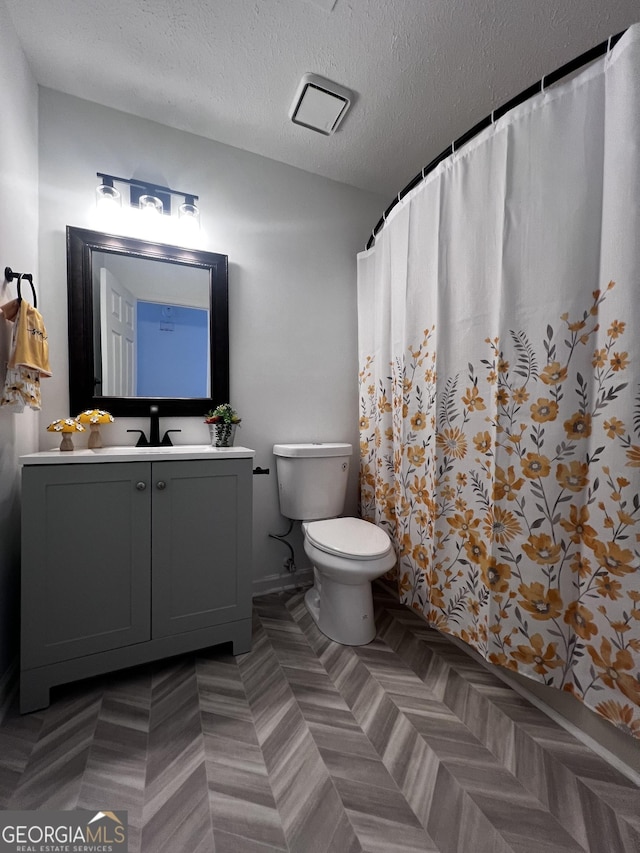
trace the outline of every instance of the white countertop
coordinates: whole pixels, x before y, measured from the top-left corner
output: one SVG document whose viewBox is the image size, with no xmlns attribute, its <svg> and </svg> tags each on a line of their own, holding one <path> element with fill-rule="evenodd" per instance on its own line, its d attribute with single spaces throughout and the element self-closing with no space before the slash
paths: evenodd
<svg viewBox="0 0 640 853">
<path fill-rule="evenodd" d="M 20 464 L 27 465 L 89 463 L 104 463 L 120 461 L 131 461 L 208 460 L 251 458 L 255 456 L 255 451 L 244 447 L 217 447 L 209 445 L 181 445 L 168 447 L 109 446 L 97 449 L 78 448 L 73 451 L 61 451 L 56 449 L 19 456 Z"/>
</svg>

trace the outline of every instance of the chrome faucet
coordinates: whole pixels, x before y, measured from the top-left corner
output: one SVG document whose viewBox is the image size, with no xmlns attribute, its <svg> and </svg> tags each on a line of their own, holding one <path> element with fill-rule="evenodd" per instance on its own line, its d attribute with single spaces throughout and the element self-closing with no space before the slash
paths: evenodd
<svg viewBox="0 0 640 853">
<path fill-rule="evenodd" d="M 131 429 L 126 431 L 139 433 L 139 438 L 136 444 L 137 447 L 149 447 L 172 446 L 172 442 L 169 434 L 172 432 L 180 432 L 180 429 L 166 430 L 161 442 L 160 440 L 159 419 L 159 407 L 156 405 L 150 405 L 150 422 L 149 437 L 148 441 L 143 430 Z"/>
</svg>

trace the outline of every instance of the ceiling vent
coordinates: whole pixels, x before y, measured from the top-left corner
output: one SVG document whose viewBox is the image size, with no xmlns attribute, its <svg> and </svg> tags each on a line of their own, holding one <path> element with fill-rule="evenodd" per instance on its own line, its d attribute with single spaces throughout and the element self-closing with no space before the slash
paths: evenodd
<svg viewBox="0 0 640 853">
<path fill-rule="evenodd" d="M 316 131 L 325 135 L 330 135 L 335 132 L 350 107 L 353 97 L 353 93 L 347 89 L 333 82 L 314 74 L 309 73 L 304 75 L 298 88 L 289 113 L 291 120 L 295 123 Z"/>
</svg>

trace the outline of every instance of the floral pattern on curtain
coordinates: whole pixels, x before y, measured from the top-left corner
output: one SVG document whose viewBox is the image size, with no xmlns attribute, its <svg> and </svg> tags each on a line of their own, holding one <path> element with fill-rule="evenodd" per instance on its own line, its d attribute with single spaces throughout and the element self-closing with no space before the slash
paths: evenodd
<svg viewBox="0 0 640 853">
<path fill-rule="evenodd" d="M 635 31 L 624 38 L 617 63 L 613 54 L 572 82 L 522 108 L 483 136 L 469 152 L 455 156 L 402 203 L 371 249 L 359 257 L 361 515 L 387 529 L 398 552 L 397 582 L 400 598 L 436 628 L 468 643 L 489 661 L 571 693 L 630 735 L 640 738 L 640 359 L 638 352 L 640 254 L 635 247 L 639 217 L 624 205 L 640 187 L 638 155 L 626 134 L 636 133 L 615 97 L 629 68 L 640 78 L 640 41 Z M 618 140 L 614 150 L 606 150 L 610 134 Z M 596 142 L 584 142 L 584 133 L 593 132 Z M 549 168 L 552 149 L 560 159 Z M 566 169 L 566 186 L 557 183 Z"/>
</svg>

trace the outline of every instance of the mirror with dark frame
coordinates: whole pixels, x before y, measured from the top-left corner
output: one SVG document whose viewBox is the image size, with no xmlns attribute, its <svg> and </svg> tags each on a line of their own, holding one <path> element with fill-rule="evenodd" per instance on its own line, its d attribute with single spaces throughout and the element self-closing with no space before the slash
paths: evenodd
<svg viewBox="0 0 640 853">
<path fill-rule="evenodd" d="M 149 416 L 150 405 L 157 405 L 161 416 L 199 416 L 229 398 L 228 256 L 150 242 L 67 226 L 70 412 L 74 414 L 89 408 L 105 409 L 117 416 Z"/>
</svg>

